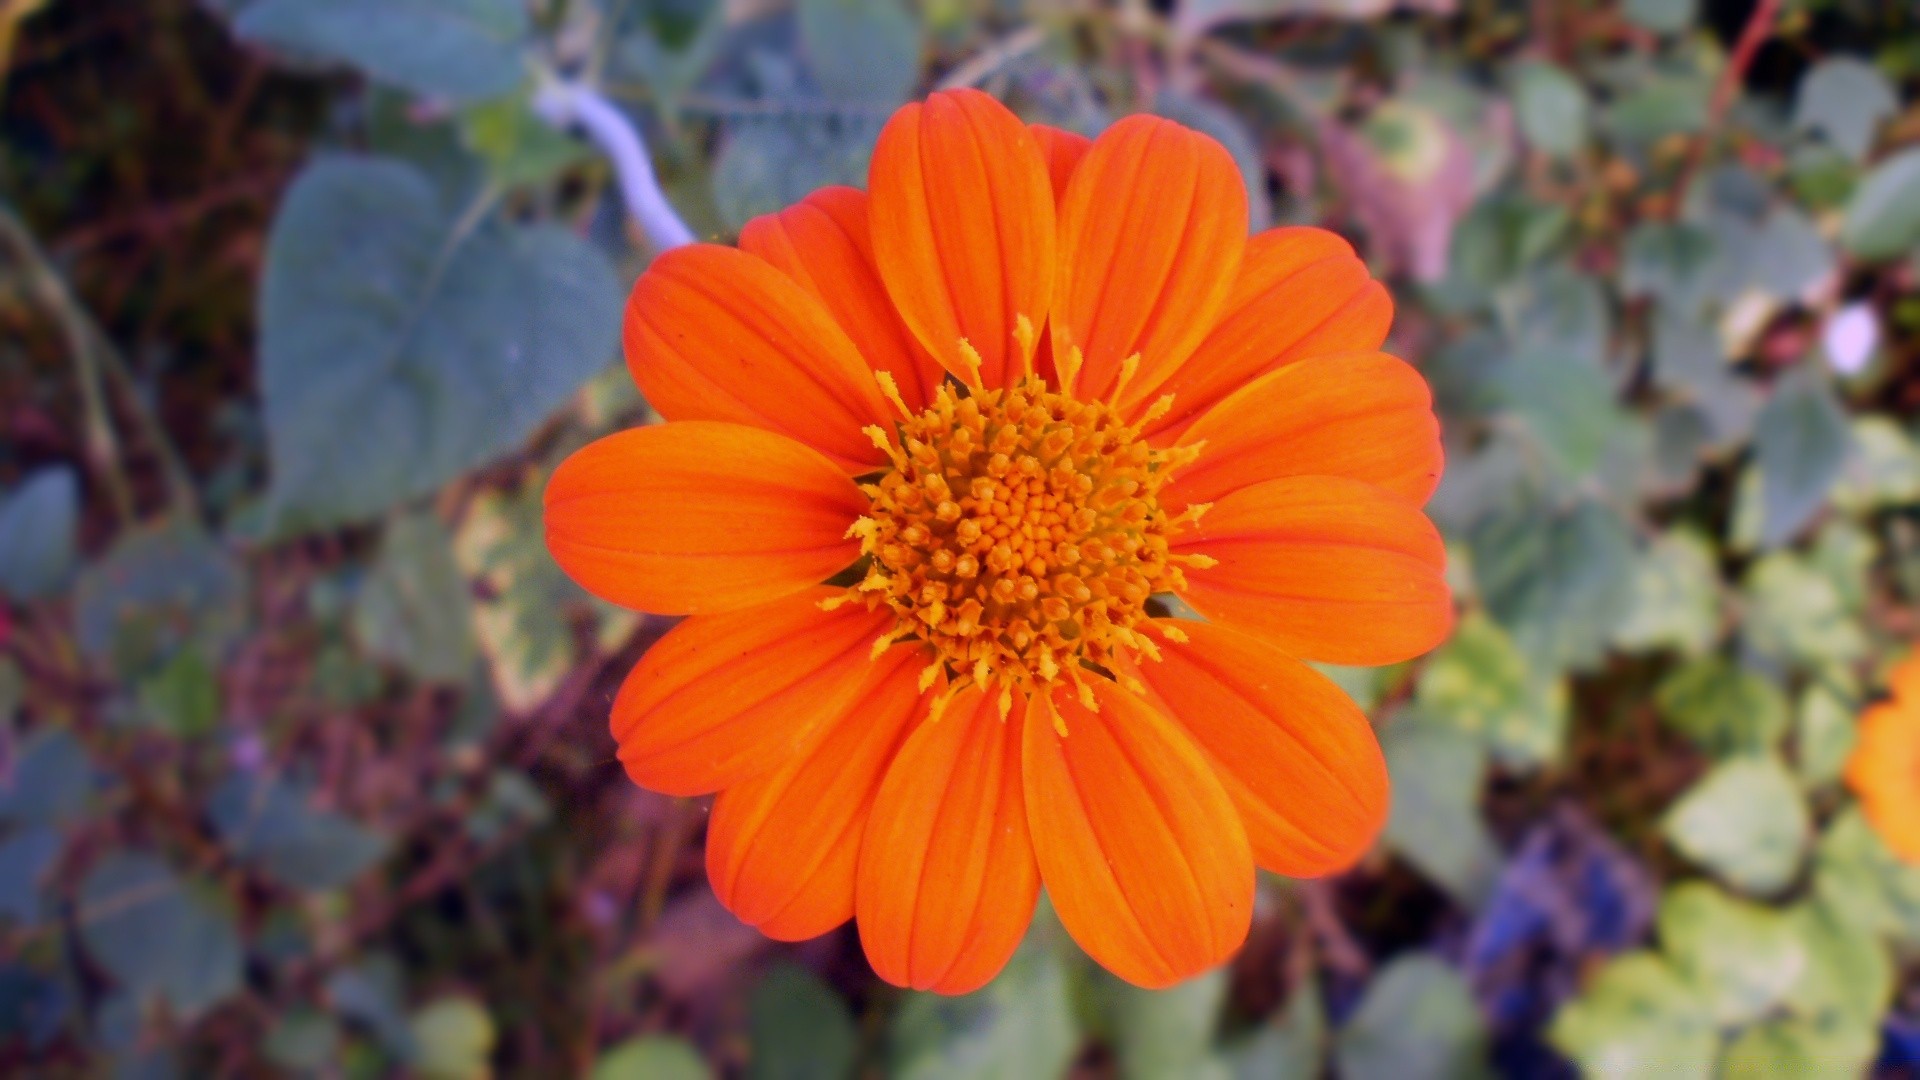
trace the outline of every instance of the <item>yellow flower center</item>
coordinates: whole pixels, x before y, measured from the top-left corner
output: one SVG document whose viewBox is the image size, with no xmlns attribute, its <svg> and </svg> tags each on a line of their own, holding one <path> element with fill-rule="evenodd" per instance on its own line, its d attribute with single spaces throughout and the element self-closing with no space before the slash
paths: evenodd
<svg viewBox="0 0 1920 1080">
<path fill-rule="evenodd" d="M 1062 680 L 1074 681 L 1088 700 L 1085 675 L 1109 670 L 1116 655 L 1157 654 L 1157 646 L 1140 632 L 1150 596 L 1182 588 L 1182 557 L 1169 552 L 1169 533 L 1187 516 L 1169 517 L 1156 498 L 1174 466 L 1192 459 L 1191 449 L 1154 450 L 1108 403 L 1079 401 L 1030 375 L 1004 389 L 942 387 L 931 407 L 899 424 L 897 439 L 878 438 L 893 459 L 890 471 L 862 488 L 871 497 L 871 512 L 854 525 L 870 563 L 849 597 L 884 603 L 898 615 L 898 626 L 876 649 L 909 639 L 925 642 L 936 658 L 922 677 L 929 686 L 943 669 L 953 680 L 948 696 L 966 686 L 999 687 L 1001 709 L 1010 709 L 1013 692 L 1039 692 Z"/>
</svg>

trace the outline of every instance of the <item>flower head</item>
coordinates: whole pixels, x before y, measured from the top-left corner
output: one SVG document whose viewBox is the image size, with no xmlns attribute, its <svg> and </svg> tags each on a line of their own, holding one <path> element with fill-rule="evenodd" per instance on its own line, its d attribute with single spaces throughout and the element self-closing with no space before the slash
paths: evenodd
<svg viewBox="0 0 1920 1080">
<path fill-rule="evenodd" d="M 1890 697 L 1867 709 L 1860 718 L 1857 743 L 1846 767 L 1846 780 L 1862 804 L 1869 822 L 1896 856 L 1920 865 L 1920 647 L 1916 647 L 1890 674 Z"/>
<path fill-rule="evenodd" d="M 1363 713 L 1307 661 L 1373 665 L 1403 661 L 1439 644 L 1452 624 L 1441 540 L 1421 510 L 1442 468 L 1429 390 L 1413 368 L 1380 352 L 1392 308 L 1345 241 L 1319 229 L 1283 228 L 1247 238 L 1246 192 L 1232 158 L 1213 140 L 1157 117 L 1124 119 L 1094 141 L 1021 122 L 985 94 L 953 90 L 900 110 L 879 138 L 867 192 L 832 187 L 744 229 L 738 250 L 702 244 L 663 254 L 634 287 L 624 336 L 631 373 L 666 424 L 605 437 L 562 463 L 546 493 L 548 547 L 571 576 L 604 599 L 688 618 L 651 649 L 618 693 L 611 721 L 624 767 L 638 784 L 682 796 L 717 792 L 706 851 L 715 893 L 740 918 L 783 940 L 815 936 L 854 917 L 875 970 L 898 985 L 960 993 L 992 978 L 1020 940 L 1044 884 L 1067 930 L 1102 964 L 1137 984 L 1162 987 L 1222 961 L 1247 934 L 1257 865 L 1296 876 L 1333 872 L 1363 854 L 1385 820 L 1388 777 Z M 1206 620 L 1172 618 L 1176 597 Z"/>
</svg>

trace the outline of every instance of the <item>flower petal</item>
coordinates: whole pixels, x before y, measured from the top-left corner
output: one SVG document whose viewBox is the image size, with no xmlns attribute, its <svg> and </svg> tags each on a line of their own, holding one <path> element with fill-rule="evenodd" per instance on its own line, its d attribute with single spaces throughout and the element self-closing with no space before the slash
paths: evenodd
<svg viewBox="0 0 1920 1080">
<path fill-rule="evenodd" d="M 1189 641 L 1165 643 L 1162 660 L 1138 663 L 1132 672 L 1148 686 L 1149 698 L 1196 739 L 1245 822 L 1255 861 L 1263 868 L 1295 877 L 1317 876 L 1345 869 L 1365 853 L 1386 822 L 1390 785 L 1382 752 L 1364 713 L 1337 685 L 1307 665 L 1256 638 L 1218 624 L 1185 621 L 1174 623 Z"/>
<path fill-rule="evenodd" d="M 990 697 L 972 689 L 961 692 L 938 719 L 922 722 L 910 736 L 880 785 L 860 853 L 855 900 L 861 939 L 875 971 L 890 982 L 915 989 L 960 994 L 984 984 L 1003 967 L 1023 936 L 1037 901 L 1038 882 L 1021 785 L 1019 717 L 1003 720 Z"/>
<path fill-rule="evenodd" d="M 650 648 L 623 683 L 614 701 L 610 723 L 621 761 L 636 784 L 671 795 L 704 795 L 766 773 L 800 755 L 822 726 L 844 715 L 873 668 L 870 647 L 894 622 L 889 612 L 848 605 L 827 613 L 818 605 L 843 591 L 822 587 L 754 608 L 690 618 L 673 629 Z"/>
<path fill-rule="evenodd" d="M 823 934 L 854 916 L 855 870 L 869 810 L 883 776 L 917 717 L 924 716 L 924 696 L 916 685 L 926 658 L 913 649 L 895 647 L 873 662 L 868 677 L 810 750 L 767 773 L 725 789 L 715 801 L 707 833 L 706 861 L 715 896 L 739 918 L 776 940 L 801 940 Z"/>
<path fill-rule="evenodd" d="M 1309 358 L 1259 377 L 1206 412 L 1179 438 L 1183 445 L 1205 444 L 1200 458 L 1171 481 L 1162 499 L 1171 508 L 1213 500 L 1251 484 L 1274 478 L 1301 475 L 1343 476 L 1369 483 L 1421 506 L 1439 483 L 1443 454 L 1429 387 L 1416 369 L 1391 355 L 1369 353 Z"/>
<path fill-rule="evenodd" d="M 872 367 L 892 374 L 908 406 L 919 409 L 929 401 L 946 374 L 900 319 L 875 267 L 869 229 L 867 193 L 846 186 L 822 188 L 786 210 L 752 219 L 740 233 L 740 248 L 774 265 L 823 303 Z"/>
<path fill-rule="evenodd" d="M 1037 139 L 1046 162 L 1056 200 L 1063 196 L 1073 173 L 1092 145 L 1092 140 L 1083 135 L 1043 124 L 1030 124 L 1030 129 Z"/>
<path fill-rule="evenodd" d="M 1373 280 L 1346 240 L 1324 229 L 1289 226 L 1264 232 L 1250 239 L 1229 298 L 1207 337 L 1161 389 L 1174 394 L 1173 410 L 1150 427 L 1150 432 L 1177 432 L 1205 410 L 1253 378 L 1314 354 L 1376 351 L 1385 340 L 1392 316 L 1392 301 L 1384 286 Z"/>
<path fill-rule="evenodd" d="M 1226 302 L 1247 241 L 1248 210 L 1243 178 L 1229 153 L 1215 141 L 1169 120 L 1137 114 L 1102 132 L 1074 173 L 1060 206 L 1060 250 L 1054 306 L 1055 362 L 1069 342 L 1082 348 L 1085 362 L 1073 390 L 1087 400 L 1108 397 L 1129 355 L 1140 354 L 1139 367 L 1121 400 L 1151 401 L 1156 389 L 1199 345 Z"/>
<path fill-rule="evenodd" d="M 770 263 L 735 249 L 700 243 L 661 253 L 635 285 L 626 309 L 624 337 L 628 367 L 648 402 L 667 419 L 727 421 L 781 433 L 822 452 L 847 471 L 867 471 L 886 460 L 861 429 L 894 417 L 867 363 L 826 306 Z"/>
<path fill-rule="evenodd" d="M 1025 730 L 1023 761 L 1028 812 L 1040 873 L 1064 926 L 1087 953 L 1122 979 L 1150 989 L 1168 986 L 1221 963 L 1244 941 L 1250 924 L 1254 887 L 1253 863 L 1245 829 L 1217 775 L 1188 735 L 1149 705 L 1102 678 L 1091 681 L 1101 710 L 1093 713 L 1064 691 L 1054 696 L 1066 733 L 1058 732 L 1040 701 L 1030 708 Z"/>
<path fill-rule="evenodd" d="M 858 558 L 858 541 L 847 539 L 846 530 L 867 509 L 867 500 L 839 468 L 821 454 L 782 436 L 740 425 L 685 421 L 615 433 L 579 449 L 556 468 L 544 495 L 546 543 L 553 557 L 571 578 L 595 595 L 620 605 L 661 614 L 691 614 L 747 607 L 790 594 L 823 581 Z"/>
<path fill-rule="evenodd" d="M 975 89 L 942 91 L 899 110 L 884 128 L 873 154 L 869 181 L 872 237 L 879 272 L 900 314 L 924 346 L 948 369 L 963 378 L 970 376 L 959 347 L 963 338 L 980 354 L 985 384 L 998 387 L 1026 370 L 1030 355 L 1014 337 L 1022 315 L 1036 331 L 1047 321 L 1055 253 L 1054 201 L 1046 164 L 1033 133 L 999 102 Z"/>
<path fill-rule="evenodd" d="M 1210 568 L 1189 568 L 1181 596 L 1204 615 L 1267 639 L 1293 656 L 1330 663 L 1376 665 L 1400 662 L 1430 650 L 1444 640 L 1452 626 L 1452 604 L 1444 577 L 1445 553 L 1439 534 L 1418 508 L 1375 487 L 1343 477 L 1307 476 L 1276 479 L 1241 489 L 1215 503 L 1192 530 L 1174 541 L 1176 553 L 1205 555 L 1219 562 Z"/>
</svg>

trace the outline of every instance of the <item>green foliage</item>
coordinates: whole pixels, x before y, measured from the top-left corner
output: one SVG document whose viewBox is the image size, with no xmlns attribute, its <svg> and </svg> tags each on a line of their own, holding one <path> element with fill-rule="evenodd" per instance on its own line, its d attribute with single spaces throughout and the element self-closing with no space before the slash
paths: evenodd
<svg viewBox="0 0 1920 1080">
<path fill-rule="evenodd" d="M 707 1080 L 712 1074 L 696 1049 L 682 1039 L 666 1036 L 635 1036 L 612 1048 L 598 1059 L 591 1074 L 592 1080 Z"/>
<path fill-rule="evenodd" d="M 888 1035 L 889 1074 L 914 1080 L 936 1077 L 972 1080 L 1028 1072 L 1055 1076 L 1074 1054 L 1077 1038 L 1069 1013 L 1067 974 L 1057 955 L 1031 943 L 1013 957 L 1004 971 L 983 989 L 956 998 L 917 993 L 906 1000 L 895 1015 Z"/>
<path fill-rule="evenodd" d="M 859 1037 L 845 1003 L 816 976 L 802 968 L 784 964 L 774 968 L 756 984 L 748 999 L 749 1035 L 754 1055 L 748 1063 L 747 1076 L 756 1080 L 838 1080 L 854 1073 Z"/>
<path fill-rule="evenodd" d="M 374 77 L 418 93 L 462 100 L 492 97 L 510 92 L 524 76 L 522 49 L 528 26 L 525 6 L 512 0 L 254 0 L 237 19 L 235 28 L 243 37 L 292 52 L 351 64 Z"/>
<path fill-rule="evenodd" d="M 162 998 L 181 1015 L 192 1017 L 220 1003 L 241 988 L 242 945 L 233 916 L 210 883 L 178 877 L 158 856 L 135 852 L 115 852 L 88 871 L 78 890 L 80 936 L 91 958 L 137 999 Z"/>
<path fill-rule="evenodd" d="M 1456 1080 L 1478 1074 L 1486 1051 L 1484 1025 L 1468 986 L 1456 971 L 1435 958 L 1409 955 L 1395 961 L 1378 975 L 1353 1016 L 1335 1038 L 1335 1057 L 1343 1075 L 1359 1080 Z"/>
<path fill-rule="evenodd" d="M 1461 620 L 1448 644 L 1435 654 L 1420 676 L 1415 696 L 1423 717 L 1436 720 L 1483 738 L 1495 759 L 1516 767 L 1534 767 L 1556 762 L 1563 752 L 1568 716 L 1567 688 L 1563 679 L 1543 678 L 1530 670 L 1525 655 L 1497 625 L 1477 612 Z"/>
<path fill-rule="evenodd" d="M 494 1021 L 484 1006 L 467 997 L 446 997 L 433 1002 L 416 1012 L 410 1021 L 413 1037 L 419 1049 L 415 1064 L 421 1075 L 436 1080 L 467 1080 L 488 1075 L 488 1059 L 498 1038 Z"/>
<path fill-rule="evenodd" d="M 1580 1065 L 1585 1074 L 1598 1078 L 1628 1078 L 1656 1073 L 1678 1079 L 1710 1076 L 1718 1043 L 1713 1017 L 1702 1005 L 1689 982 L 1662 957 L 1652 952 L 1633 952 L 1610 960 L 1578 998 L 1560 1011 L 1549 1030 L 1552 1043 Z"/>
<path fill-rule="evenodd" d="M 1744 891 L 1765 894 L 1778 892 L 1793 880 L 1799 869 L 1809 838 L 1810 816 L 1798 784 L 1782 762 L 1769 756 L 1736 758 L 1718 765 L 1674 806 L 1665 820 L 1666 835 L 1682 853 Z"/>
<path fill-rule="evenodd" d="M 1887 259 L 1910 253 L 1920 242 L 1920 149 L 1908 149 L 1892 156 L 1875 166 L 1863 179 L 1848 204 L 1841 232 L 1841 243 L 1856 256 L 1865 259 Z"/>
<path fill-rule="evenodd" d="M 38 471 L 0 499 L 0 592 L 22 599 L 33 599 L 52 593 L 64 584 L 73 566 L 79 497 L 76 479 L 69 469 L 59 468 Z"/>
<path fill-rule="evenodd" d="M 453 556 L 452 539 L 436 517 L 427 513 L 414 513 L 397 518 L 386 532 L 379 557 L 357 595 L 352 620 L 355 634 L 364 649 L 426 681 L 459 682 L 471 674 L 476 655 L 472 629 L 471 591 Z"/>
<path fill-rule="evenodd" d="M 388 846 L 387 840 L 340 815 L 311 808 L 306 793 L 285 782 L 265 777 L 251 779 L 236 772 L 210 795 L 207 810 L 223 842 L 241 859 L 257 865 L 266 874 L 290 888 L 317 891 L 342 887 L 382 857 Z"/>
<path fill-rule="evenodd" d="M 1482 740 L 1459 729 L 1414 717 L 1404 717 L 1384 731 L 1381 743 L 1396 786 L 1384 840 L 1397 852 L 1465 905 L 1476 906 L 1491 886 L 1501 859 L 1478 813 L 1478 798 L 1487 759 Z"/>
</svg>

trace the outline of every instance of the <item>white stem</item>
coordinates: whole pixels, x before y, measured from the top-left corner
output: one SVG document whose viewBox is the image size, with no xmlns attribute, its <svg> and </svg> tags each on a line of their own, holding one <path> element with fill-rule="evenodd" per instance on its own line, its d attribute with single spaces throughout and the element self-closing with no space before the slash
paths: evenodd
<svg viewBox="0 0 1920 1080">
<path fill-rule="evenodd" d="M 637 129 L 620 109 L 594 89 L 580 84 L 554 81 L 539 90 L 532 107 L 545 119 L 559 128 L 577 122 L 597 146 L 611 159 L 626 205 L 653 246 L 660 251 L 693 243 L 695 236 L 672 208 L 659 184 L 644 143 Z"/>
</svg>

